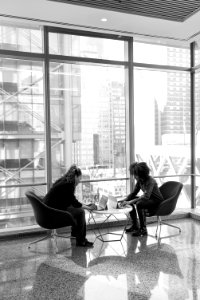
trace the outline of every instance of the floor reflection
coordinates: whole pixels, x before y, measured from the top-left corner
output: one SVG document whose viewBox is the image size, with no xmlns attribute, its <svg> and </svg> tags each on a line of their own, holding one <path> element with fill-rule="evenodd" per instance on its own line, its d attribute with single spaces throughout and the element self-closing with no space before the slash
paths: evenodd
<svg viewBox="0 0 200 300">
<path fill-rule="evenodd" d="M 75 246 L 74 242 L 66 239 L 60 239 L 58 245 L 59 251 L 55 254 L 49 241 L 42 242 L 29 252 L 27 248 L 28 243 L 36 238 L 21 239 L 10 241 L 1 241 L 0 264 L 0 299 L 31 300 L 39 299 L 80 300 L 130 300 L 134 299 L 151 300 L 183 300 L 189 299 L 196 300 L 200 299 L 200 260 L 199 241 L 200 237 L 199 222 L 188 219 L 177 221 L 182 230 L 182 234 L 173 237 L 173 229 L 163 228 L 163 232 L 171 236 L 158 241 L 150 235 L 146 237 L 133 237 L 129 235 L 125 235 L 121 242 L 107 242 L 95 241 L 94 248 L 88 249 Z M 88 236 L 90 240 L 94 239 L 94 233 L 89 231 Z M 155 225 L 148 228 L 150 234 L 155 231 Z M 121 227 L 114 230 L 121 231 Z"/>
<path fill-rule="evenodd" d="M 37 270 L 34 283 L 33 282 L 33 287 L 29 295 L 29 299 L 34 299 L 32 300 L 39 299 L 77 299 L 77 292 L 80 287 L 84 285 L 84 284 L 87 279 L 85 274 L 80 274 L 77 272 L 72 272 L 72 270 L 66 270 L 66 268 L 61 268 L 57 266 L 53 266 L 44 262 L 45 263 L 41 263 Z"/>
<path fill-rule="evenodd" d="M 142 297 L 142 299 L 150 299 L 152 295 L 152 291 L 158 286 L 160 277 L 166 274 L 171 275 L 174 281 L 182 280 L 183 276 L 179 264 L 177 256 L 173 247 L 167 244 L 157 242 L 147 245 L 148 237 L 133 238 L 129 236 L 127 240 L 127 252 L 126 256 L 110 255 L 101 256 L 91 260 L 88 266 L 92 274 L 96 276 L 100 276 L 104 275 L 110 278 L 112 277 L 116 280 L 120 280 L 120 276 L 126 275 L 127 292 L 131 295 L 126 299 L 132 299 L 133 295 L 138 297 Z M 180 299 L 185 299 L 183 294 L 185 294 L 184 289 Z"/>
</svg>

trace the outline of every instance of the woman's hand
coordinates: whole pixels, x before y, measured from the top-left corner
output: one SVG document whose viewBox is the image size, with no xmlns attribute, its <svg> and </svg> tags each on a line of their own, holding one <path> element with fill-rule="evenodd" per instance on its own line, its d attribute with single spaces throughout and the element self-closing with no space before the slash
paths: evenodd
<svg viewBox="0 0 200 300">
<path fill-rule="evenodd" d="M 89 210 L 97 210 L 97 205 L 93 203 L 91 205 L 90 203 Z"/>
<path fill-rule="evenodd" d="M 128 201 L 124 200 L 125 201 L 120 202 L 120 207 L 126 207 L 124 206 L 128 205 Z"/>
<path fill-rule="evenodd" d="M 137 203 L 138 202 L 138 198 L 134 198 L 136 199 L 131 200 L 131 204 L 133 205 Z"/>
<path fill-rule="evenodd" d="M 90 204 L 81 206 L 84 207 L 82 208 L 89 210 L 89 211 L 93 210 L 97 210 L 97 205 L 93 203 Z"/>
</svg>

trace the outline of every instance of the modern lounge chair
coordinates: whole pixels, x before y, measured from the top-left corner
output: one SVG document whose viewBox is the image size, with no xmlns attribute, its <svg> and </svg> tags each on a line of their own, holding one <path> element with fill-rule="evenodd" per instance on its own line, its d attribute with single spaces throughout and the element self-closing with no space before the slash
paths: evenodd
<svg viewBox="0 0 200 300">
<path fill-rule="evenodd" d="M 28 248 L 30 248 L 30 245 L 41 241 L 49 238 L 53 238 L 56 243 L 56 237 L 60 237 L 65 238 L 65 236 L 57 234 L 56 229 L 68 226 L 72 226 L 75 225 L 75 221 L 71 214 L 68 212 L 59 210 L 49 207 L 42 202 L 42 199 L 33 192 L 32 191 L 28 191 L 27 193 L 26 191 L 26 196 L 30 202 L 32 206 L 36 222 L 40 227 L 50 230 L 48 231 L 46 236 L 38 240 L 34 241 L 29 244 Z"/>
<path fill-rule="evenodd" d="M 146 211 L 146 216 L 148 217 L 153 216 L 157 216 L 157 227 L 155 236 L 157 237 L 158 227 L 160 227 L 160 233 L 161 231 L 161 225 L 164 224 L 178 229 L 180 234 L 181 230 L 178 226 L 177 226 L 170 224 L 166 222 L 161 219 L 162 216 L 166 216 L 172 214 L 176 207 L 177 202 L 180 194 L 183 187 L 183 184 L 179 182 L 173 181 L 167 181 L 169 182 L 165 182 L 161 187 L 160 185 L 160 190 L 162 194 L 164 199 L 156 210 L 157 211 Z"/>
</svg>

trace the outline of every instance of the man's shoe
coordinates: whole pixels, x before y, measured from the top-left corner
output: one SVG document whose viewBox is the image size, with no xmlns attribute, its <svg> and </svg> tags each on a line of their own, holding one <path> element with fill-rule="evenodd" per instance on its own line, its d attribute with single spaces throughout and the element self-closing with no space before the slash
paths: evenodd
<svg viewBox="0 0 200 300">
<path fill-rule="evenodd" d="M 88 247 L 92 248 L 94 243 L 90 242 L 86 239 L 86 240 L 81 242 L 77 241 L 76 244 L 76 246 L 83 247 Z"/>
<path fill-rule="evenodd" d="M 132 225 L 132 226 L 126 229 L 125 232 L 128 233 L 136 231 L 138 231 L 138 227 L 134 225 Z"/>
<path fill-rule="evenodd" d="M 133 236 L 147 236 L 148 232 L 147 234 L 147 229 L 145 228 L 141 229 L 137 229 L 139 230 L 133 232 L 132 235 Z"/>
</svg>

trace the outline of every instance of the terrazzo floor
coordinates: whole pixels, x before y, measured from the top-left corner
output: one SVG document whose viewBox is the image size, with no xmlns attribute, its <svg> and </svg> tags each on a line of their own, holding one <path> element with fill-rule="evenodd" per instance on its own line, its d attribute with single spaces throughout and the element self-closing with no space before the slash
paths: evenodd
<svg viewBox="0 0 200 300">
<path fill-rule="evenodd" d="M 155 224 L 148 226 L 149 235 L 145 237 L 133 237 L 129 234 L 125 234 L 121 242 L 103 242 L 96 240 L 92 249 L 76 247 L 74 240 L 58 238 L 58 250 L 56 254 L 54 244 L 50 241 L 44 241 L 27 248 L 29 242 L 33 241 L 35 237 L 12 240 L 0 240 L 0 299 L 21 300 L 25 299 L 66 300 L 129 300 L 133 299 L 144 300 L 150 299 L 163 300 L 169 300 L 200 299 L 200 222 L 190 219 L 182 219 L 170 222 L 181 227 L 182 233 L 177 235 L 177 230 L 163 225 L 161 236 L 169 236 L 158 240 L 151 236 L 155 233 Z M 93 241 L 95 237 L 93 231 L 88 231 L 88 239 Z M 122 231 L 121 227 L 112 229 L 117 233 Z"/>
</svg>

